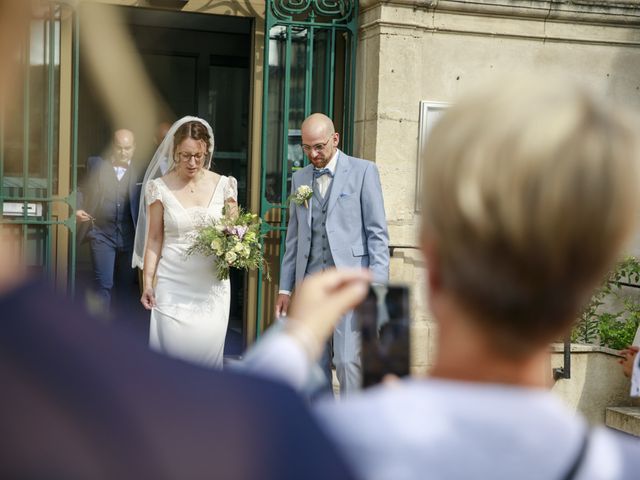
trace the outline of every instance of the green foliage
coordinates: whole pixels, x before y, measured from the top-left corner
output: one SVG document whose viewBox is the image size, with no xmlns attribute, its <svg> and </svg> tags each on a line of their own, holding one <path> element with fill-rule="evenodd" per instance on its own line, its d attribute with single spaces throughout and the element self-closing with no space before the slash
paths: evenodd
<svg viewBox="0 0 640 480">
<path fill-rule="evenodd" d="M 640 287 L 640 261 L 634 257 L 628 257 L 616 265 L 615 269 L 610 273 L 600 289 L 593 296 L 590 302 L 583 311 L 577 324 L 572 333 L 572 342 L 600 345 L 615 349 L 621 349 L 631 345 L 640 321 L 640 290 L 633 287 Z"/>
<path fill-rule="evenodd" d="M 229 215 L 225 206 L 222 218 L 210 221 L 199 228 L 197 233 L 192 239 L 191 245 L 187 251 L 187 255 L 199 254 L 205 256 L 213 256 L 218 278 L 221 280 L 229 278 L 229 268 L 232 267 L 245 270 L 266 269 L 266 277 L 269 278 L 269 274 L 262 250 L 260 228 L 261 219 L 256 215 L 240 209 L 237 216 Z"/>
</svg>

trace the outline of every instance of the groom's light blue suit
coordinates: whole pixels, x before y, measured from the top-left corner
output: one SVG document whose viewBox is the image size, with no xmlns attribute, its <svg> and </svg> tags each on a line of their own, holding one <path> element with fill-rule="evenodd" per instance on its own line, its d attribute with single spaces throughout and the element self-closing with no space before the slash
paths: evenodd
<svg viewBox="0 0 640 480">
<path fill-rule="evenodd" d="M 317 251 L 320 243 L 327 245 L 330 252 L 328 268 L 334 264 L 337 268 L 352 267 L 362 267 L 371 269 L 374 282 L 387 283 L 389 272 L 389 241 L 382 192 L 377 167 L 373 162 L 351 157 L 339 151 L 334 177 L 321 210 L 314 202 L 322 201 L 316 193 L 307 206 L 291 202 L 285 249 L 280 274 L 280 290 L 291 291 L 306 275 L 323 268 L 315 261 L 310 272 L 310 257 L 312 250 Z M 351 311 L 341 321 L 333 336 L 333 358 L 342 393 L 352 392 L 360 387 L 361 382 L 359 330 Z M 318 190 L 313 174 L 313 164 L 293 173 L 291 191 L 295 192 L 302 184 Z M 312 217 L 323 214 L 322 220 Z"/>
</svg>

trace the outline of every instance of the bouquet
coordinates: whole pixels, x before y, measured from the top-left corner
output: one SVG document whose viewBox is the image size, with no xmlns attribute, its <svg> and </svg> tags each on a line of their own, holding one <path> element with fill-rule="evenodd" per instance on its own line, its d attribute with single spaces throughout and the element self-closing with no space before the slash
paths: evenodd
<svg viewBox="0 0 640 480">
<path fill-rule="evenodd" d="M 264 257 L 262 249 L 260 230 L 261 219 L 255 214 L 247 212 L 240 208 L 237 216 L 230 216 L 225 205 L 222 217 L 217 220 L 212 220 L 200 227 L 194 237 L 191 245 L 187 251 L 187 255 L 197 253 L 207 256 L 215 255 L 215 263 L 218 279 L 223 280 L 229 278 L 229 267 L 247 270 L 252 270 L 267 266 Z"/>
<path fill-rule="evenodd" d="M 293 193 L 289 196 L 288 201 L 292 201 L 298 205 L 303 205 L 304 203 L 305 208 L 308 208 L 308 201 L 313 195 L 313 191 L 311 187 L 307 185 L 302 185 Z"/>
</svg>

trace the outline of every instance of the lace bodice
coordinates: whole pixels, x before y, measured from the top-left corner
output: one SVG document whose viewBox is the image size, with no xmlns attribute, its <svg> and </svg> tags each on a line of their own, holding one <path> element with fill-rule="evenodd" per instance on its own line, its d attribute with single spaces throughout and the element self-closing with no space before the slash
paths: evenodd
<svg viewBox="0 0 640 480">
<path fill-rule="evenodd" d="M 224 202 L 229 199 L 237 200 L 237 180 L 232 177 L 221 176 L 208 205 L 204 207 L 200 206 L 184 207 L 161 178 L 149 181 L 145 194 L 147 206 L 159 200 L 162 204 L 164 211 L 163 215 L 164 225 L 164 243 L 163 247 L 169 244 L 179 244 L 188 245 L 197 228 L 202 225 L 221 217 Z"/>
</svg>

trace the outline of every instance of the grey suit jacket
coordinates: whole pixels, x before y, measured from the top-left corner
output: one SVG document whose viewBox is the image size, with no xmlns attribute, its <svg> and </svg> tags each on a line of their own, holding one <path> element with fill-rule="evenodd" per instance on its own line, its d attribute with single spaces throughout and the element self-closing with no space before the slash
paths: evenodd
<svg viewBox="0 0 640 480">
<path fill-rule="evenodd" d="M 78 197 L 78 208 L 86 210 L 91 215 L 95 217 L 101 217 L 101 207 L 104 201 L 104 196 L 110 194 L 104 190 L 106 189 L 104 179 L 106 175 L 113 175 L 113 167 L 111 161 L 100 157 L 92 156 L 87 160 L 87 178 L 79 192 Z M 144 175 L 144 169 L 134 158 L 129 166 L 128 189 L 130 204 L 130 212 L 135 227 L 137 222 L 139 211 L 139 205 L 142 182 Z M 82 242 L 86 240 L 92 227 L 92 222 L 83 222 L 78 224 L 78 231 L 77 235 L 78 241 Z"/>
<path fill-rule="evenodd" d="M 337 267 L 367 267 L 371 269 L 375 282 L 387 283 L 389 268 L 388 234 L 381 187 L 377 167 L 373 162 L 348 156 L 340 150 L 328 204 L 326 229 L 332 256 Z M 307 207 L 291 202 L 289 221 L 286 239 L 286 248 L 281 267 L 279 289 L 290 291 L 303 280 L 307 265 L 311 242 L 311 206 Z M 314 188 L 312 164 L 294 173 L 292 179 L 292 192 L 302 185 L 308 185 Z"/>
</svg>

